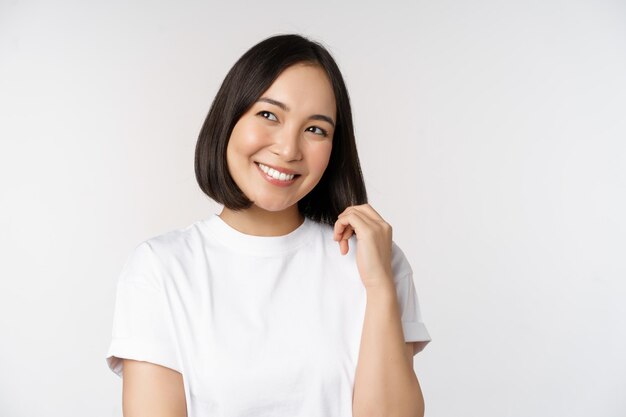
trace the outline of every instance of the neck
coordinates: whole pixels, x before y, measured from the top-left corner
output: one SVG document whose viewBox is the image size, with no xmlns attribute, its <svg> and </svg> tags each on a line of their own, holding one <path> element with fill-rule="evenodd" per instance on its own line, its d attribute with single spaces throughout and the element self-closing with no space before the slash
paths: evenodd
<svg viewBox="0 0 626 417">
<path fill-rule="evenodd" d="M 300 226 L 304 221 L 304 217 L 299 211 L 296 205 L 281 211 L 270 211 L 264 210 L 253 204 L 250 208 L 244 210 L 236 211 L 224 207 L 219 216 L 225 223 L 237 230 L 245 234 L 256 236 L 280 236 L 288 234 Z"/>
</svg>

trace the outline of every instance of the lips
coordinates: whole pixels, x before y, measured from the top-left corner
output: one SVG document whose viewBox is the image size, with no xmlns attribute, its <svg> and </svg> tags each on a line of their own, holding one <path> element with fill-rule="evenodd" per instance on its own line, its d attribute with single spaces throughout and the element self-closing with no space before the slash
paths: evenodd
<svg viewBox="0 0 626 417">
<path fill-rule="evenodd" d="M 261 163 L 263 162 L 254 162 L 258 165 L 263 169 L 263 166 L 273 169 L 273 170 L 286 175 L 300 175 L 295 171 L 291 169 L 287 168 L 283 168 L 272 165 Z"/>
<path fill-rule="evenodd" d="M 275 167 L 271 165 L 267 165 L 260 162 L 256 162 L 256 164 L 263 173 L 272 178 L 276 180 L 285 181 L 290 181 L 299 176 L 301 175 L 292 170 L 287 168 L 281 168 Z"/>
<path fill-rule="evenodd" d="M 301 175 L 291 175 L 287 176 L 287 174 L 281 173 L 278 178 L 277 178 L 265 172 L 257 162 L 256 166 L 258 171 L 265 180 L 274 185 L 280 187 L 289 187 L 296 182 L 297 178 Z M 270 168 L 264 168 L 271 170 L 268 172 L 273 172 L 273 173 L 277 172 Z"/>
</svg>

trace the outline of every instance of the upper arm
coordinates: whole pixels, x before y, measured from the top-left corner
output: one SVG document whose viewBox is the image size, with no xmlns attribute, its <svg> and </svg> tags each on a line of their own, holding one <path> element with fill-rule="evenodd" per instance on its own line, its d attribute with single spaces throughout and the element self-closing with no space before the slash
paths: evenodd
<svg viewBox="0 0 626 417">
<path fill-rule="evenodd" d="M 122 400 L 124 417 L 187 417 L 186 404 L 182 374 L 166 367 L 143 361 L 123 359 L 123 389 Z"/>
<path fill-rule="evenodd" d="M 419 402 L 417 406 L 419 410 L 418 414 L 414 414 L 424 417 L 424 400 L 419 381 L 416 376 L 414 370 L 413 364 L 413 360 L 415 349 L 415 345 L 420 342 L 405 342 L 405 353 L 410 364 L 412 373 L 415 378 L 414 380 L 416 384 L 416 394 L 414 398 Z"/>
<path fill-rule="evenodd" d="M 414 347 L 415 342 L 406 342 L 405 345 L 405 355 L 411 366 L 412 367 L 413 367 Z"/>
</svg>

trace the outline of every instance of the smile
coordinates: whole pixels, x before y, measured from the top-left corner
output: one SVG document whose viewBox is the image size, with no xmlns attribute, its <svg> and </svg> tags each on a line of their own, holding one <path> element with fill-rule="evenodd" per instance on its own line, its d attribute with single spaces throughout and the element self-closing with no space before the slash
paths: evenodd
<svg viewBox="0 0 626 417">
<path fill-rule="evenodd" d="M 292 181 L 296 177 L 300 175 L 296 174 L 288 174 L 269 167 L 261 163 L 256 163 L 263 172 L 268 176 L 275 180 L 286 182 Z"/>
</svg>

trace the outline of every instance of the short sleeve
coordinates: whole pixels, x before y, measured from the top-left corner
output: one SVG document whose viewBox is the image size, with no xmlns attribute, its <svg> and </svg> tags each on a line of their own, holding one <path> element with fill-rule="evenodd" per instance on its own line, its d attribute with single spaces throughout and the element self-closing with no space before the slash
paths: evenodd
<svg viewBox="0 0 626 417">
<path fill-rule="evenodd" d="M 401 319 L 405 342 L 414 342 L 414 355 L 420 352 L 432 340 L 422 318 L 419 301 L 413 278 L 413 273 L 409 263 L 404 254 L 394 242 L 392 253 L 392 265 L 394 273 L 394 279 L 401 315 Z"/>
<path fill-rule="evenodd" d="M 172 319 L 167 306 L 167 299 L 164 293 L 161 273 L 158 262 L 148 242 L 142 242 L 132 252 L 123 267 L 117 283 L 113 322 L 112 337 L 106 357 L 107 364 L 111 370 L 121 377 L 123 373 L 123 363 L 122 358 L 150 362 L 173 369 L 180 372 L 180 368 L 175 341 L 173 334 Z"/>
</svg>

